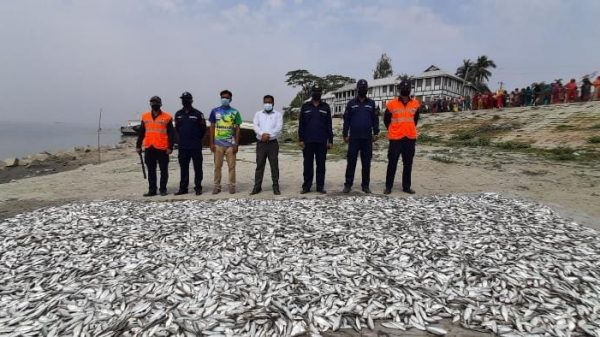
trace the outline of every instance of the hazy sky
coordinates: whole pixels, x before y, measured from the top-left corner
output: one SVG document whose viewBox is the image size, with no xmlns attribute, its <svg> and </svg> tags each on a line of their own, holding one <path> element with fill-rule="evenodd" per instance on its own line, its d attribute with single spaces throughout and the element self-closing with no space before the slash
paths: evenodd
<svg viewBox="0 0 600 337">
<path fill-rule="evenodd" d="M 418 74 L 432 64 L 453 72 L 463 59 L 485 54 L 498 63 L 489 87 L 495 88 L 500 80 L 506 82 L 509 89 L 536 81 L 575 77 L 600 69 L 600 52 L 598 24 L 600 0 L 499 0 L 431 1 L 273 0 L 266 1 L 190 0 L 0 0 L 0 101 L 0 120 L 32 121 L 47 120 L 95 124 L 99 108 L 103 108 L 106 123 L 119 123 L 139 116 L 152 95 L 162 96 L 165 110 L 175 112 L 180 106 L 179 94 L 188 90 L 195 96 L 195 105 L 206 114 L 219 102 L 219 90 L 227 88 L 233 91 L 233 105 L 248 119 L 261 107 L 263 94 L 274 94 L 277 108 L 288 104 L 296 90 L 286 87 L 284 80 L 286 71 L 302 68 L 320 75 L 334 73 L 369 79 L 377 59 L 384 52 L 391 56 L 395 73 Z"/>
</svg>

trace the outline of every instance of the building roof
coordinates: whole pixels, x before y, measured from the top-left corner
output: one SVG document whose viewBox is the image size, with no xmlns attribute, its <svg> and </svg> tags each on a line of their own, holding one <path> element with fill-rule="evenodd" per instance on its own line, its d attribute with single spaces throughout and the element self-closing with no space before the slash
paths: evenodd
<svg viewBox="0 0 600 337">
<path fill-rule="evenodd" d="M 448 76 L 460 81 L 464 80 L 463 79 L 453 74 L 443 70 L 434 65 L 432 65 L 420 74 L 414 77 L 417 78 L 427 78 L 443 76 Z"/>
</svg>

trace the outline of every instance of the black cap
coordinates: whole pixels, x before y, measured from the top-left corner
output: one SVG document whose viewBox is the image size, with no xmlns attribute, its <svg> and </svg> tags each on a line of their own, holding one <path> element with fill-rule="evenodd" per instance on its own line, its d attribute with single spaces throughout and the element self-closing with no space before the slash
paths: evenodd
<svg viewBox="0 0 600 337">
<path fill-rule="evenodd" d="M 150 102 L 152 103 L 153 102 L 162 104 L 162 101 L 160 97 L 158 96 L 154 96 L 150 98 Z"/>
<path fill-rule="evenodd" d="M 400 89 L 405 88 L 411 89 L 412 85 L 410 81 L 407 79 L 403 79 L 398 85 L 399 90 Z"/>
<path fill-rule="evenodd" d="M 313 84 L 312 88 L 312 92 L 322 92 L 322 89 L 318 83 L 314 83 L 316 84 Z"/>
<path fill-rule="evenodd" d="M 360 79 L 357 83 L 356 87 L 359 88 L 363 88 L 368 87 L 368 82 L 364 79 Z"/>
<path fill-rule="evenodd" d="M 187 92 L 181 93 L 183 94 L 179 97 L 182 99 L 193 99 L 193 98 L 192 94 L 186 91 Z"/>
</svg>

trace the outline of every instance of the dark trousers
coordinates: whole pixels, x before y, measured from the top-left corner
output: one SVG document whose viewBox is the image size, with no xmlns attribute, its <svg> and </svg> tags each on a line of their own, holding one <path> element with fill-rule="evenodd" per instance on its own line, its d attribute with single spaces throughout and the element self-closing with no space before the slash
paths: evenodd
<svg viewBox="0 0 600 337">
<path fill-rule="evenodd" d="M 148 173 L 149 192 L 157 192 L 157 165 L 160 169 L 160 192 L 166 192 L 167 188 L 168 177 L 168 173 L 169 155 L 167 155 L 166 150 L 160 150 L 150 147 L 145 150 L 145 162 L 147 167 Z"/>
<path fill-rule="evenodd" d="M 405 138 L 398 140 L 389 140 L 388 157 L 388 162 L 386 178 L 386 188 L 391 190 L 393 186 L 399 158 L 402 156 L 403 169 L 402 174 L 402 186 L 403 190 L 408 190 L 411 186 L 411 176 L 413 159 L 415 152 L 416 140 Z"/>
<path fill-rule="evenodd" d="M 256 163 L 257 165 L 255 173 L 255 181 L 254 188 L 256 189 L 261 188 L 267 159 L 268 159 L 270 167 L 273 186 L 278 186 L 279 174 L 278 157 L 279 149 L 279 145 L 277 140 L 271 140 L 273 141 L 264 142 L 258 141 L 256 147 Z"/>
<path fill-rule="evenodd" d="M 180 167 L 180 184 L 179 191 L 188 191 L 189 181 L 189 166 L 191 160 L 193 164 L 194 174 L 194 191 L 201 191 L 202 189 L 203 172 L 202 165 L 203 162 L 202 149 L 178 149 L 178 159 Z"/>
<path fill-rule="evenodd" d="M 311 189 L 314 173 L 313 164 L 316 160 L 316 183 L 317 189 L 323 189 L 325 180 L 325 166 L 327 150 L 327 143 L 305 143 L 303 151 L 304 165 L 303 176 L 304 178 L 303 189 Z"/>
<path fill-rule="evenodd" d="M 362 173 L 362 180 L 361 187 L 369 187 L 370 181 L 370 171 L 372 156 L 372 139 L 353 139 L 351 138 L 349 142 L 347 156 L 347 164 L 345 176 L 345 186 L 351 187 L 353 185 L 356 166 L 359 153 L 360 153 Z"/>
</svg>

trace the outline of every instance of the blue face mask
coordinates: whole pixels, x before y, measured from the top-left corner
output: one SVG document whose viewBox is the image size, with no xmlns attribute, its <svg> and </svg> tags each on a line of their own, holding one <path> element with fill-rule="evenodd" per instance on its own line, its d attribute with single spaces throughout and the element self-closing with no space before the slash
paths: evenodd
<svg viewBox="0 0 600 337">
<path fill-rule="evenodd" d="M 264 110 L 267 112 L 269 112 L 273 110 L 273 104 L 267 103 L 266 103 L 264 105 Z"/>
<path fill-rule="evenodd" d="M 230 102 L 231 100 L 227 98 L 221 98 L 221 105 L 224 106 L 229 106 L 230 104 Z"/>
</svg>

